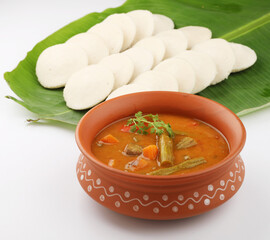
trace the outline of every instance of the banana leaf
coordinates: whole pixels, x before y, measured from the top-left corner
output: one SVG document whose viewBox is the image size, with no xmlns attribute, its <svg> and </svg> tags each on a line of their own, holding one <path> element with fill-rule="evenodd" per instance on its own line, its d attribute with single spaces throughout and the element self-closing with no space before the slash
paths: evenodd
<svg viewBox="0 0 270 240">
<path fill-rule="evenodd" d="M 19 98 L 8 96 L 7 97 L 20 104 L 32 112 L 36 114 L 38 119 L 59 121 L 76 125 L 86 111 L 75 111 L 70 109 L 66 106 L 62 95 L 63 89 L 49 90 L 42 87 L 37 80 L 35 69 L 37 58 L 44 49 L 52 45 L 63 43 L 72 36 L 81 32 L 85 32 L 92 26 L 106 18 L 109 14 L 125 12 L 137 9 L 147 9 L 154 13 L 163 14 L 173 19 L 177 28 L 188 25 L 196 25 L 208 27 L 213 31 L 213 37 L 225 38 L 226 40 L 244 44 L 250 47 L 256 51 L 258 59 L 255 65 L 249 69 L 239 73 L 231 74 L 229 78 L 221 83 L 210 87 L 198 94 L 211 99 L 224 105 L 240 116 L 268 106 L 270 106 L 270 9 L 269 0 L 262 0 L 258 1 L 248 0 L 209 0 L 205 1 L 193 0 L 127 0 L 122 6 L 115 8 L 108 9 L 100 13 L 91 13 L 67 25 L 37 44 L 18 65 L 13 71 L 4 73 L 4 77 L 12 90 Z"/>
</svg>

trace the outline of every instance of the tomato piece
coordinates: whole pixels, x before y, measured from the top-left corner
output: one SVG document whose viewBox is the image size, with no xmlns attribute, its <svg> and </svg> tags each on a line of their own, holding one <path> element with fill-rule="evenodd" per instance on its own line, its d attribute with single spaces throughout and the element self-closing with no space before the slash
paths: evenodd
<svg viewBox="0 0 270 240">
<path fill-rule="evenodd" d="M 123 125 L 120 131 L 125 132 L 130 132 L 130 130 L 131 126 Z"/>
<path fill-rule="evenodd" d="M 131 130 L 130 132 L 131 127 L 135 124 L 132 124 L 128 126 L 127 125 L 123 125 L 120 130 L 120 131 L 125 132 L 129 132 L 130 134 Z M 139 128 L 137 126 L 136 129 L 133 133 L 137 132 Z M 148 124 L 148 123 L 144 123 L 144 124 L 147 128 Z"/>
<path fill-rule="evenodd" d="M 132 124 L 128 126 L 127 125 L 123 125 L 121 129 L 122 132 L 132 132 L 130 131 L 131 127 L 135 124 Z M 137 126 L 135 132 L 139 129 Z"/>
</svg>

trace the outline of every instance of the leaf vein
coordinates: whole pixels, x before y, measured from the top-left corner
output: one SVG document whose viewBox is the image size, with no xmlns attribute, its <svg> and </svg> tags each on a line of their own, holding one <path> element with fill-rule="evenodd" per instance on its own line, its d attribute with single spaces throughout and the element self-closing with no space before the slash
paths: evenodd
<svg viewBox="0 0 270 240">
<path fill-rule="evenodd" d="M 270 13 L 268 13 L 253 21 L 249 22 L 249 23 L 238 28 L 226 34 L 221 36 L 220 38 L 227 39 L 225 40 L 230 41 L 232 40 L 248 33 L 270 22 Z"/>
</svg>

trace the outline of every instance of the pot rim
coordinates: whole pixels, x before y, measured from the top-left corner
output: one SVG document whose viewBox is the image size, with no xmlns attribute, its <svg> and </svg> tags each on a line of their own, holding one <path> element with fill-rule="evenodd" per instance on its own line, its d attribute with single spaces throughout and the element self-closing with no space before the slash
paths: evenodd
<svg viewBox="0 0 270 240">
<path fill-rule="evenodd" d="M 141 92 L 124 95 L 108 100 L 99 104 L 88 111 L 81 119 L 78 124 L 76 128 L 75 136 L 76 142 L 82 154 L 86 157 L 88 161 L 91 161 L 98 166 L 108 171 L 117 175 L 121 175 L 128 178 L 150 181 L 158 181 L 160 180 L 165 181 L 186 180 L 186 179 L 202 177 L 210 174 L 224 167 L 237 157 L 243 148 L 245 144 L 246 138 L 246 131 L 244 126 L 242 122 L 236 114 L 229 109 L 223 105 L 210 99 L 197 95 L 190 94 L 186 93 L 177 92 L 161 91 L 155 91 L 154 94 L 165 93 L 176 93 L 182 95 L 187 95 L 196 98 L 200 98 L 211 103 L 211 102 L 215 104 L 220 108 L 230 113 L 237 120 L 240 125 L 242 135 L 238 145 L 234 151 L 230 151 L 228 155 L 224 159 L 217 163 L 205 169 L 196 171 L 192 173 L 188 173 L 181 175 L 156 176 L 152 175 L 145 175 L 133 173 L 126 172 L 118 169 L 112 168 L 103 163 L 95 157 L 95 156 L 91 151 L 90 153 L 86 150 L 85 150 L 80 141 L 79 135 L 79 131 L 83 122 L 87 119 L 89 115 L 94 114 L 97 109 L 102 108 L 104 104 L 109 104 L 120 99 L 124 102 L 124 98 L 128 98 L 131 96 L 138 95 L 153 94 L 153 91 L 148 91 L 146 92 Z"/>
</svg>

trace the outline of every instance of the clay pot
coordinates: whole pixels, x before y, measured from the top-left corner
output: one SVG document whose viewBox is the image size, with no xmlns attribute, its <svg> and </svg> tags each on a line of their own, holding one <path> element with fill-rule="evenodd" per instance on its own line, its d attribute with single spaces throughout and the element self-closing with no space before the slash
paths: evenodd
<svg viewBox="0 0 270 240">
<path fill-rule="evenodd" d="M 77 174 L 79 182 L 88 195 L 104 206 L 119 213 L 135 217 L 149 219 L 172 219 L 185 218 L 206 212 L 222 204 L 233 196 L 238 190 L 242 184 L 245 172 L 244 164 L 239 154 L 244 145 L 246 136 L 244 126 L 238 117 L 231 111 L 222 105 L 206 98 L 195 95 L 173 92 L 142 92 L 119 97 L 100 104 L 86 113 L 79 123 L 76 130 L 76 141 L 82 153 L 77 164 Z M 91 144 L 98 132 L 111 123 L 122 118 L 132 115 L 139 111 L 154 113 L 168 113 L 179 114 L 198 119 L 210 124 L 223 133 L 229 143 L 230 149 L 229 155 L 217 164 L 206 169 L 184 175 L 158 176 L 153 176 L 134 174 L 111 168 L 96 159 L 91 150 Z"/>
</svg>

